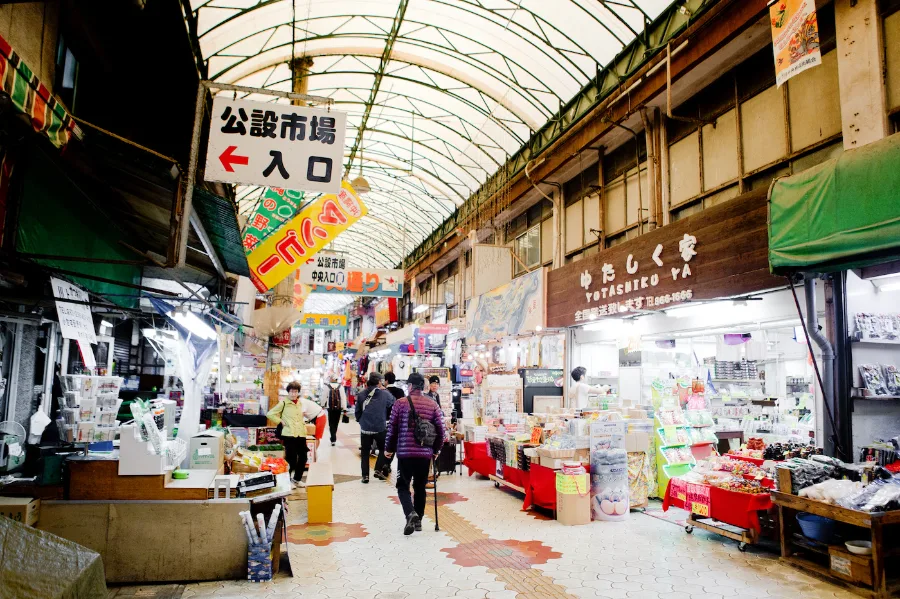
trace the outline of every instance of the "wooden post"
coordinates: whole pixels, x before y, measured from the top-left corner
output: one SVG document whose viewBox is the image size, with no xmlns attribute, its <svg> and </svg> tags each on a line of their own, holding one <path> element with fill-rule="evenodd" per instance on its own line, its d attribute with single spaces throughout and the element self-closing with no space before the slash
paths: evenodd
<svg viewBox="0 0 900 599">
<path fill-rule="evenodd" d="M 872 562 L 873 570 L 873 586 L 874 596 L 879 599 L 889 597 L 890 595 L 887 590 L 887 585 L 885 567 L 885 550 L 883 546 L 883 533 L 881 519 L 873 517 L 871 523 Z"/>
</svg>

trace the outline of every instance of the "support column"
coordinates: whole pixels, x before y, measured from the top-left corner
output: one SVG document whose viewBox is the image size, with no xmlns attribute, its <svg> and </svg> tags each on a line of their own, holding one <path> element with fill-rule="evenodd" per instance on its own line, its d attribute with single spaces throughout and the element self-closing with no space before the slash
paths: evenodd
<svg viewBox="0 0 900 599">
<path fill-rule="evenodd" d="M 836 38 L 837 42 L 841 111 L 844 149 L 857 148 L 886 137 L 889 130 L 886 109 L 883 63 L 883 46 L 881 22 L 877 0 L 835 0 Z"/>
<path fill-rule="evenodd" d="M 292 92 L 302 94 L 308 94 L 309 75 L 313 64 L 313 58 L 306 56 L 302 56 L 291 61 L 290 66 L 292 74 Z M 301 100 L 292 100 L 293 104 L 299 106 L 307 106 L 306 102 Z"/>
</svg>

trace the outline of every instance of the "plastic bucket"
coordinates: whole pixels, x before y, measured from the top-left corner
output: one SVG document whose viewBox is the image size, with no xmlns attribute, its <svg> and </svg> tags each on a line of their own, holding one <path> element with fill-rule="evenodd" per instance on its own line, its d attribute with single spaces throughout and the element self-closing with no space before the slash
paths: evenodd
<svg viewBox="0 0 900 599">
<path fill-rule="evenodd" d="M 807 513 L 798 513 L 797 520 L 804 535 L 809 538 L 821 542 L 826 543 L 830 542 L 834 534 L 835 525 L 835 521 L 821 516 Z"/>
</svg>

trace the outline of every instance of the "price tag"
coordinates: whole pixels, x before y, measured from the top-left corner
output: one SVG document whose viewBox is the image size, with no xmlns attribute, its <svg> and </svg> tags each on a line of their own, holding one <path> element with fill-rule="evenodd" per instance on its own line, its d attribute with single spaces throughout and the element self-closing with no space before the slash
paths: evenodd
<svg viewBox="0 0 900 599">
<path fill-rule="evenodd" d="M 543 431 L 543 427 L 533 427 L 531 434 L 531 444 L 540 444 Z"/>
<path fill-rule="evenodd" d="M 672 425 L 666 425 L 663 427 L 664 431 L 664 436 L 666 440 L 673 440 L 677 443 L 677 437 L 676 426 Z"/>
<path fill-rule="evenodd" d="M 701 516 L 708 517 L 709 515 L 709 505 L 703 504 L 704 503 L 693 502 L 691 505 L 691 509 L 692 513 L 697 514 Z"/>
</svg>

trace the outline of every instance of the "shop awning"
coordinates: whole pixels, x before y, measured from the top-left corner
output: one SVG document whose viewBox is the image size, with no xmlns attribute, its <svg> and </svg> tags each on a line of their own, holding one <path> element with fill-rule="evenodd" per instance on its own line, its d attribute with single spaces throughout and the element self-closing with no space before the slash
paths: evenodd
<svg viewBox="0 0 900 599">
<path fill-rule="evenodd" d="M 60 148 L 67 144 L 72 135 L 81 136 L 81 131 L 76 123 L 61 104 L 55 99 L 47 88 L 4 38 L 0 37 L 0 88 L 9 95 L 15 107 L 27 116 L 34 130 L 47 136 L 53 145 Z"/>
<path fill-rule="evenodd" d="M 769 258 L 772 271 L 779 274 L 795 271 L 830 271 L 861 267 L 900 256 L 900 200 L 897 195 L 900 188 L 900 133 L 861 148 L 847 151 L 840 156 L 796 175 L 777 180 L 772 186 L 769 197 Z"/>
<path fill-rule="evenodd" d="M 226 271 L 241 276 L 250 276 L 249 267 L 244 249 L 240 227 L 237 220 L 237 214 L 235 204 L 231 201 L 201 188 L 196 188 L 193 197 L 193 208 L 202 222 L 216 253 L 220 256 Z"/>
</svg>

